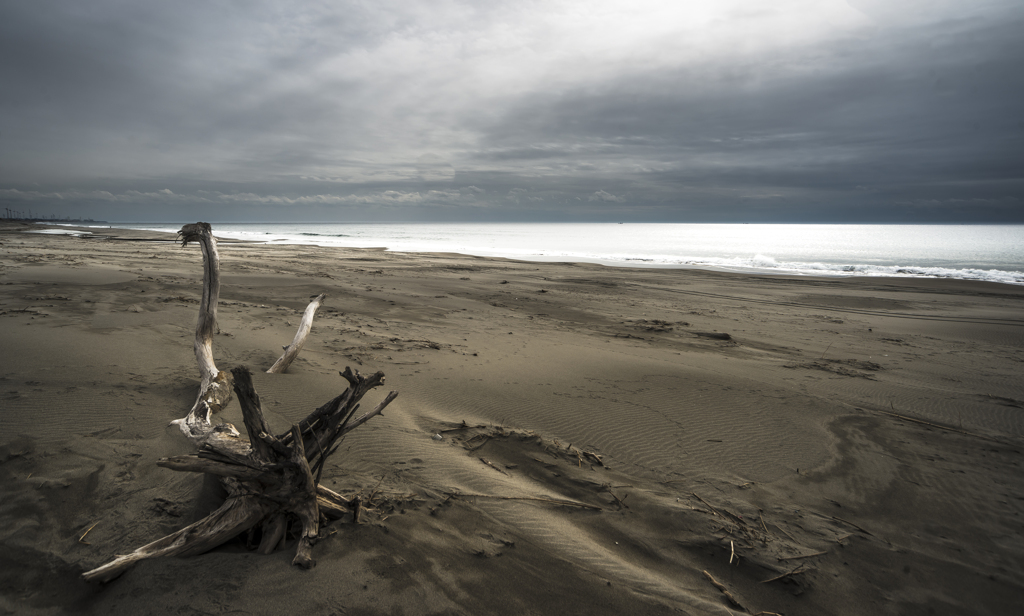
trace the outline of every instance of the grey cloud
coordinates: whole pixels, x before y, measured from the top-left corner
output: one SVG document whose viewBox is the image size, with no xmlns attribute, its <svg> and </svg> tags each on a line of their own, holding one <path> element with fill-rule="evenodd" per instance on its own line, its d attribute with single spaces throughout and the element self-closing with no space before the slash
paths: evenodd
<svg viewBox="0 0 1024 616">
<path fill-rule="evenodd" d="M 603 190 L 598 190 L 589 196 L 587 200 L 591 201 L 612 202 L 619 203 L 623 203 L 627 200 L 622 197 L 619 197 Z"/>
<path fill-rule="evenodd" d="M 852 220 L 919 217 L 1024 221 L 1024 134 L 1023 9 L 1017 1 L 851 0 L 847 3 L 782 3 L 753 13 L 742 0 L 705 5 L 731 7 L 699 30 L 687 24 L 702 16 L 680 3 L 431 4 L 395 1 L 373 2 L 128 3 L 99 0 L 84 4 L 43 0 L 0 4 L 0 202 L 29 202 L 58 214 L 153 219 L 212 207 L 225 216 L 260 217 L 285 207 L 294 219 L 366 214 L 517 219 L 581 219 L 630 213 L 654 220 Z M 641 34 L 632 39 L 618 21 L 630 21 Z"/>
<path fill-rule="evenodd" d="M 442 180 L 449 180 L 453 178 L 455 174 L 455 169 L 450 163 L 438 155 L 433 153 L 427 153 L 417 158 L 416 163 L 417 173 L 420 179 L 437 181 Z"/>
</svg>

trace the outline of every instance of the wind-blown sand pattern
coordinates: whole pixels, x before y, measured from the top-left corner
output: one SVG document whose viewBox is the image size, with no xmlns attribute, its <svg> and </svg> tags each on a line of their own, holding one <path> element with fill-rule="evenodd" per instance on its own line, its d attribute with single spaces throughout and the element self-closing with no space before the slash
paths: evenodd
<svg viewBox="0 0 1024 616">
<path fill-rule="evenodd" d="M 266 370 L 290 341 L 310 295 L 329 293 L 304 350 L 286 374 L 254 374 L 271 428 L 280 431 L 344 389 L 339 369 L 382 370 L 400 397 L 379 417 L 348 436 L 323 473 L 327 486 L 374 503 L 360 525 L 334 523 L 314 550 L 319 566 L 308 572 L 290 566 L 291 549 L 262 557 L 246 550 L 243 537 L 201 557 L 145 560 L 108 585 L 87 585 L 79 574 L 198 519 L 219 504 L 215 482 L 157 467 L 156 459 L 192 451 L 169 421 L 182 417 L 194 401 L 198 379 L 191 344 L 201 286 L 201 254 L 158 234 L 117 230 L 80 238 L 21 233 L 27 226 L 2 227 L 0 265 L 0 608 L 19 614 L 307 613 L 311 614 L 742 613 L 703 573 L 708 572 L 750 614 L 997 614 L 1017 611 L 1024 592 L 1024 478 L 1024 287 L 962 281 L 762 277 L 691 270 L 639 269 L 319 247 L 220 243 L 223 276 L 214 354 L 222 370 L 241 364 Z M 241 428 L 240 410 L 234 402 L 220 415 Z"/>
</svg>

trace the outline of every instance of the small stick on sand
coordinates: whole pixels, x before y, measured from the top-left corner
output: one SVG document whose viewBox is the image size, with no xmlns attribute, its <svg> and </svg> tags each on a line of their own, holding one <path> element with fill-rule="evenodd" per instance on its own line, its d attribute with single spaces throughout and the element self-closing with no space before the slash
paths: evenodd
<svg viewBox="0 0 1024 616">
<path fill-rule="evenodd" d="M 870 532 L 856 524 L 847 520 L 834 516 L 828 516 L 832 519 L 842 522 L 851 526 L 870 536 L 875 536 Z"/>
<path fill-rule="evenodd" d="M 86 545 L 91 545 L 89 542 L 85 542 L 84 539 L 89 533 L 91 530 L 97 526 L 99 522 L 97 521 L 84 532 L 80 537 L 78 541 Z"/>
<path fill-rule="evenodd" d="M 732 605 L 746 613 L 750 613 L 750 611 L 740 603 L 724 585 L 718 581 L 705 569 L 703 573 L 715 588 L 719 590 L 727 599 Z"/>
<path fill-rule="evenodd" d="M 695 493 L 691 492 L 691 495 L 698 499 L 710 509 L 712 513 L 720 517 L 725 517 L 720 513 L 711 505 L 701 497 Z"/>
<path fill-rule="evenodd" d="M 776 523 L 775 525 L 777 529 L 778 529 L 795 543 L 799 543 L 795 538 L 783 529 L 780 525 Z"/>
<path fill-rule="evenodd" d="M 480 461 L 484 463 L 484 464 L 505 475 L 509 474 L 491 462 L 487 458 L 479 457 Z"/>
<path fill-rule="evenodd" d="M 490 436 L 485 436 L 481 443 L 470 448 L 469 451 L 475 451 L 481 448 L 489 442 L 490 438 Z"/>
<path fill-rule="evenodd" d="M 616 495 L 612 492 L 612 487 L 608 486 L 606 490 L 615 500 L 616 504 L 621 508 L 629 508 L 624 502 L 625 498 L 628 498 L 628 494 L 623 498 L 621 499 Z"/>
<path fill-rule="evenodd" d="M 596 506 L 569 500 L 553 499 L 534 497 L 521 497 L 465 493 L 446 493 L 450 496 L 461 497 L 488 498 L 504 500 L 518 500 L 542 502 L 567 506 L 571 506 L 599 511 L 604 511 L 601 507 Z"/>
<path fill-rule="evenodd" d="M 386 475 L 387 474 L 382 474 L 380 479 L 371 492 L 367 500 L 367 504 L 372 505 L 372 501 L 378 492 L 378 489 L 382 483 Z"/>
<path fill-rule="evenodd" d="M 764 584 L 780 580 L 789 576 L 802 572 L 801 569 L 805 566 L 802 564 L 794 569 L 781 575 L 759 582 L 762 584 Z"/>
<path fill-rule="evenodd" d="M 828 554 L 827 550 L 814 553 L 810 554 L 787 557 L 782 557 L 778 558 L 778 561 L 784 561 L 800 559 L 807 558 L 824 555 Z"/>
<path fill-rule="evenodd" d="M 465 430 L 469 428 L 468 424 L 463 420 L 461 425 L 456 427 L 438 431 L 439 433 L 443 433 L 459 431 Z M 479 427 L 485 427 L 483 426 L 476 426 Z"/>
<path fill-rule="evenodd" d="M 731 512 L 726 509 L 723 509 L 724 512 L 736 520 L 742 525 L 746 524 L 745 520 L 740 516 Z"/>
<path fill-rule="evenodd" d="M 732 564 L 734 559 L 736 558 L 735 550 L 734 545 L 734 541 L 730 540 L 730 551 L 731 551 L 730 555 L 729 564 Z"/>
<path fill-rule="evenodd" d="M 820 358 L 821 359 L 823 359 L 825 355 L 830 348 L 834 342 L 834 339 L 833 341 L 829 343 L 829 344 L 823 352 Z"/>
<path fill-rule="evenodd" d="M 894 406 L 891 402 L 890 405 L 894 412 L 888 412 L 881 410 L 876 410 L 878 413 L 894 417 L 911 422 L 939 429 L 962 434 L 1001 444 L 1006 444 L 1004 441 L 971 432 L 918 419 L 896 413 Z"/>
</svg>

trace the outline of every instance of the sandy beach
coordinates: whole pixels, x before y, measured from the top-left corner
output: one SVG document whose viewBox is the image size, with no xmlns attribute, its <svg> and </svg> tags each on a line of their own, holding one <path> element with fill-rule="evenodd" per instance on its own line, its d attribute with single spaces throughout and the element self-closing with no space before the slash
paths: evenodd
<svg viewBox="0 0 1024 616">
<path fill-rule="evenodd" d="M 216 481 L 156 466 L 158 458 L 192 452 L 192 446 L 169 421 L 185 416 L 195 399 L 198 377 L 192 342 L 202 284 L 202 253 L 157 233 L 101 228 L 84 237 L 24 233 L 32 226 L 4 222 L 0 236 L 0 611 L 12 614 L 743 614 L 827 615 L 1008 614 L 1019 610 L 1024 588 L 1024 287 L 957 280 L 773 277 L 682 269 L 636 269 L 377 250 L 220 243 L 222 283 L 214 351 L 220 369 L 249 365 L 272 428 L 282 431 L 346 388 L 339 370 L 382 371 L 399 395 L 384 414 L 348 436 L 325 470 L 323 482 L 344 495 L 360 495 L 371 507 L 359 524 L 334 523 L 323 531 L 312 571 L 292 567 L 292 548 L 265 557 L 247 550 L 243 537 L 203 556 L 146 560 L 107 585 L 85 583 L 80 574 L 197 520 L 220 504 Z M 264 374 L 292 337 L 311 295 L 328 293 L 304 350 L 286 374 Z M 239 406 L 233 402 L 220 416 L 243 430 Z M 370 406 L 387 391 L 367 395 Z"/>
</svg>

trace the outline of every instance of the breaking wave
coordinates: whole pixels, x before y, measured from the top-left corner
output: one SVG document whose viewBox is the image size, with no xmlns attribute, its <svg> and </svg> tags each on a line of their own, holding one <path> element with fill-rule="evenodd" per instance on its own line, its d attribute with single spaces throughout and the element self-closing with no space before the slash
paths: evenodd
<svg viewBox="0 0 1024 616">
<path fill-rule="evenodd" d="M 798 275 L 839 276 L 905 277 L 974 280 L 1011 284 L 1024 285 L 1024 272 L 993 269 L 935 267 L 896 265 L 837 264 L 814 262 L 780 262 L 771 257 L 760 254 L 748 259 L 738 258 L 708 259 L 696 258 L 684 260 L 674 260 L 679 265 L 753 271 L 767 271 L 771 273 Z"/>
<path fill-rule="evenodd" d="M 612 266 L 700 268 L 767 274 L 814 276 L 859 276 L 958 279 L 1024 285 L 1024 225 L 769 225 L 645 223 L 616 224 L 592 223 L 222 223 L 214 225 L 216 235 L 237 240 L 281 244 L 302 244 L 356 248 L 383 247 L 396 252 L 442 252 L 527 260 L 593 262 Z M 109 226 L 176 232 L 181 225 L 121 223 Z"/>
</svg>

